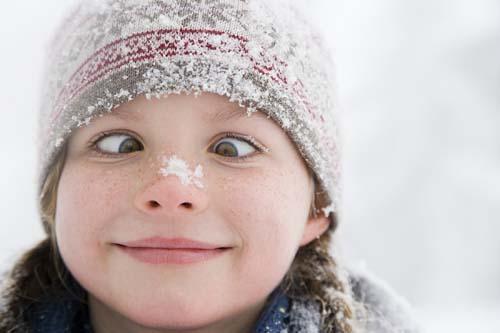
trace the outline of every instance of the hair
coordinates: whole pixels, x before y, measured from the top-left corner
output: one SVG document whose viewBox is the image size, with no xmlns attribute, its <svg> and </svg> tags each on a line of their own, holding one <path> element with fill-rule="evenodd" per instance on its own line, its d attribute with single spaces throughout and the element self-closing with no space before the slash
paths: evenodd
<svg viewBox="0 0 500 333">
<path fill-rule="evenodd" d="M 72 277 L 58 251 L 55 234 L 55 216 L 57 197 L 57 189 L 66 158 L 67 144 L 65 144 L 53 163 L 43 185 L 40 197 L 40 215 L 47 237 L 22 255 L 13 266 L 6 279 L 6 285 L 1 292 L 5 307 L 0 311 L 0 332 L 15 332 L 26 320 L 26 315 L 32 305 L 49 295 L 61 295 L 70 293 L 73 298 L 83 302 L 87 301 L 72 293 L 67 283 Z M 293 261 L 282 282 L 283 289 L 291 299 L 312 300 L 320 305 L 321 321 L 321 332 L 328 333 L 353 333 L 353 327 L 350 322 L 353 316 L 352 300 L 349 293 L 347 281 L 340 278 L 337 268 L 337 262 L 330 253 L 329 248 L 338 223 L 334 212 L 327 231 L 308 244 L 299 248 Z M 314 217 L 319 210 L 315 206 L 324 207 L 326 202 L 325 190 L 316 192 L 319 183 L 314 173 L 309 169 L 310 174 L 313 178 L 314 184 L 312 195 L 312 204 L 308 217 Z M 25 327 L 23 332 L 28 331 Z"/>
</svg>

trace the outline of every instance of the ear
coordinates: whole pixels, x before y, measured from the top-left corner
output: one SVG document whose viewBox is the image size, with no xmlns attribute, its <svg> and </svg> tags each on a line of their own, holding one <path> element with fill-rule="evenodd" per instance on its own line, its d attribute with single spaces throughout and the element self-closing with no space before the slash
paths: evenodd
<svg viewBox="0 0 500 333">
<path fill-rule="evenodd" d="M 309 218 L 305 226 L 301 241 L 300 242 L 300 247 L 307 244 L 316 238 L 320 236 L 327 230 L 330 223 L 330 219 L 322 214 L 319 214 L 319 216 Z"/>
</svg>

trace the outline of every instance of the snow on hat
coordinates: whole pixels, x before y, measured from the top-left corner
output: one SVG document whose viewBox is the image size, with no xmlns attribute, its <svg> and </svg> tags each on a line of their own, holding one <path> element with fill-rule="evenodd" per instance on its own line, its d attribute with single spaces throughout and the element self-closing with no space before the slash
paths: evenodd
<svg viewBox="0 0 500 333">
<path fill-rule="evenodd" d="M 296 145 L 302 157 L 317 176 L 321 188 L 328 196 L 324 214 L 333 218 L 331 212 L 338 212 L 341 191 L 339 145 L 333 104 L 334 96 L 333 60 L 321 37 L 289 2 L 262 0 L 199 0 L 195 1 L 173 0 L 80 0 L 64 19 L 47 48 L 42 97 L 38 128 L 39 146 L 38 196 L 40 194 L 49 169 L 73 130 L 78 127 L 88 125 L 90 120 L 142 94 L 148 99 L 171 93 L 199 94 L 204 91 L 226 96 L 249 112 L 262 111 L 279 124 Z"/>
</svg>

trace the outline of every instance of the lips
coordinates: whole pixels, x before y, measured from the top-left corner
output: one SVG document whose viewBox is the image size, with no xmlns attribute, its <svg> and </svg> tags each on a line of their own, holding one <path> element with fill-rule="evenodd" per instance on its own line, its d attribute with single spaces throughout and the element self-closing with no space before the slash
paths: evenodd
<svg viewBox="0 0 500 333">
<path fill-rule="evenodd" d="M 211 250 L 221 248 L 228 248 L 224 246 L 206 243 L 185 238 L 170 238 L 156 237 L 147 238 L 118 244 L 128 247 L 137 248 L 148 248 L 171 249 L 196 249 Z"/>
<path fill-rule="evenodd" d="M 230 247 L 207 243 L 184 238 L 172 238 L 153 237 L 149 238 L 116 244 L 121 251 L 142 262 L 153 264 L 188 264 L 208 260 L 228 251 Z"/>
</svg>

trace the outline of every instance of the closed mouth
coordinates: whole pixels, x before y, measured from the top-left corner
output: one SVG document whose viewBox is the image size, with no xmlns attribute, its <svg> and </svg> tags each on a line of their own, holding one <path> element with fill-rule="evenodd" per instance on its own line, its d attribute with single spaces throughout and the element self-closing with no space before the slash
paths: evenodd
<svg viewBox="0 0 500 333">
<path fill-rule="evenodd" d="M 224 253 L 228 253 L 231 247 L 222 247 L 209 249 L 191 248 L 176 248 L 140 247 L 132 247 L 119 244 L 115 244 L 120 251 L 139 261 L 144 263 L 157 265 L 162 264 L 191 264 L 210 260 L 210 259 L 218 257 Z"/>
</svg>

